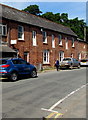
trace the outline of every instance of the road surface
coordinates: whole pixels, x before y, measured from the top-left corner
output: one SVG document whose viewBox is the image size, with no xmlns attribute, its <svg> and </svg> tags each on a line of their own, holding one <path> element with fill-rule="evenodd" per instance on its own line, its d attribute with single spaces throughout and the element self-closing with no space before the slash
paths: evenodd
<svg viewBox="0 0 88 120">
<path fill-rule="evenodd" d="M 87 84 L 86 77 L 86 68 L 80 68 L 82 69 L 65 70 L 61 70 L 57 72 L 56 70 L 51 71 L 43 73 L 39 73 L 37 78 L 32 78 L 22 79 L 18 81 L 14 82 L 2 82 L 2 117 L 5 118 L 44 118 L 42 117 L 49 118 L 60 118 L 58 117 L 67 118 L 86 118 L 86 88 Z"/>
</svg>

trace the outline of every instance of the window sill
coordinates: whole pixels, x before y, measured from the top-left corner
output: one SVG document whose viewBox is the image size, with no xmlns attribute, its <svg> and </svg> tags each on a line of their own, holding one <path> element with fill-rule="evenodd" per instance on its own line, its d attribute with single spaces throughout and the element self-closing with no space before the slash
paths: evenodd
<svg viewBox="0 0 88 120">
<path fill-rule="evenodd" d="M 24 39 L 17 39 L 20 41 L 24 41 Z"/>
<path fill-rule="evenodd" d="M 43 65 L 50 65 L 50 63 L 43 63 Z"/>
<path fill-rule="evenodd" d="M 63 47 L 62 43 L 61 45 L 60 43 L 59 46 Z"/>
<path fill-rule="evenodd" d="M 43 44 L 47 44 L 49 43 L 43 42 Z"/>
<path fill-rule="evenodd" d="M 37 47 L 39 45 L 33 45 L 33 47 Z"/>
</svg>

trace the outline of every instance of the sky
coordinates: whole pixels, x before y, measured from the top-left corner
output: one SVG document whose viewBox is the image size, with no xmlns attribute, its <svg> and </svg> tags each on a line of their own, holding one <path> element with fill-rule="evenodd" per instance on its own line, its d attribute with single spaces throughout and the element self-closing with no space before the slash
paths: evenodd
<svg viewBox="0 0 88 120">
<path fill-rule="evenodd" d="M 68 17 L 69 19 L 73 19 L 77 17 L 78 17 L 80 21 L 80 19 L 84 19 L 85 22 L 87 22 L 87 20 L 88 20 L 86 16 L 87 16 L 87 12 L 85 11 L 88 11 L 86 8 L 86 6 L 88 6 L 88 4 L 87 4 L 88 2 L 1 2 L 0 3 L 6 4 L 4 5 L 9 5 L 10 6 L 21 10 L 25 8 L 30 5 L 34 5 L 34 4 L 38 5 L 40 10 L 44 13 L 48 12 L 59 13 L 68 13 Z"/>
</svg>

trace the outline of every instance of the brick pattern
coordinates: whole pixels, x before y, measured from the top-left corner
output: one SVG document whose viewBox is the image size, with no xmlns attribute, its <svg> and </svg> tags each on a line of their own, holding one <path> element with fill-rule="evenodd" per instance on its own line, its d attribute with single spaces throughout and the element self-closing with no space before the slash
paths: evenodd
<svg viewBox="0 0 88 120">
<path fill-rule="evenodd" d="M 47 64 L 48 67 L 49 66 L 54 66 L 55 61 L 58 57 L 59 59 L 59 53 L 60 51 L 64 51 L 64 57 L 71 57 L 71 54 L 73 54 L 74 58 L 78 58 L 78 53 L 81 53 L 82 54 L 82 58 L 87 57 L 88 57 L 88 53 L 86 53 L 88 44 L 85 42 L 80 42 L 76 40 L 78 39 L 74 38 L 75 40 L 74 47 L 72 47 L 72 36 L 63 34 L 61 34 L 62 36 L 62 44 L 61 46 L 59 45 L 58 36 L 60 34 L 54 31 L 49 30 L 45 30 L 47 33 L 47 43 L 43 43 L 43 38 L 41 28 L 34 26 L 21 23 L 14 21 L 4 19 L 3 18 L 2 23 L 7 25 L 7 36 L 3 37 L 2 38 L 3 41 L 7 41 L 9 46 L 13 48 L 13 49 L 17 49 L 19 52 L 19 57 L 23 58 L 24 60 L 24 52 L 28 52 L 29 54 L 29 62 L 37 66 L 40 64 L 43 64 L 43 50 L 49 50 L 50 60 L 50 64 Z M 18 25 L 20 25 L 24 27 L 24 40 L 18 40 Z M 32 39 L 32 31 L 36 31 L 36 34 L 37 46 L 33 46 Z M 54 35 L 55 39 L 55 48 L 52 48 L 52 34 Z M 11 40 L 17 40 L 17 44 L 11 45 Z M 66 42 L 65 38 L 67 37 L 68 41 L 68 49 L 66 49 Z M 44 66 L 46 66 L 47 65 L 43 65 Z"/>
</svg>

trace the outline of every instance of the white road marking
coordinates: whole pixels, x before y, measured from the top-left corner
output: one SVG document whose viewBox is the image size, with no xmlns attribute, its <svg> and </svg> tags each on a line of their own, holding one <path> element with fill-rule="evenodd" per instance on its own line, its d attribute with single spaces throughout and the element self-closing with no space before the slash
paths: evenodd
<svg viewBox="0 0 88 120">
<path fill-rule="evenodd" d="M 40 109 L 46 111 L 51 112 L 58 113 L 58 111 L 51 110 L 43 108 Z"/>
<path fill-rule="evenodd" d="M 66 99 L 72 95 L 76 92 L 85 87 L 88 85 L 88 83 L 84 85 L 83 85 L 79 88 L 74 91 L 73 91 L 62 99 L 60 100 L 51 107 L 50 108 L 50 109 L 41 108 L 41 110 L 52 112 L 59 113 L 58 111 L 54 111 L 53 109 L 62 102 Z"/>
<path fill-rule="evenodd" d="M 51 107 L 50 107 L 49 111 L 53 110 L 54 108 L 66 99 L 72 95 L 76 92 L 88 85 L 88 83 L 84 85 L 83 85 L 79 88 L 69 94 L 62 99 L 60 100 Z"/>
</svg>

